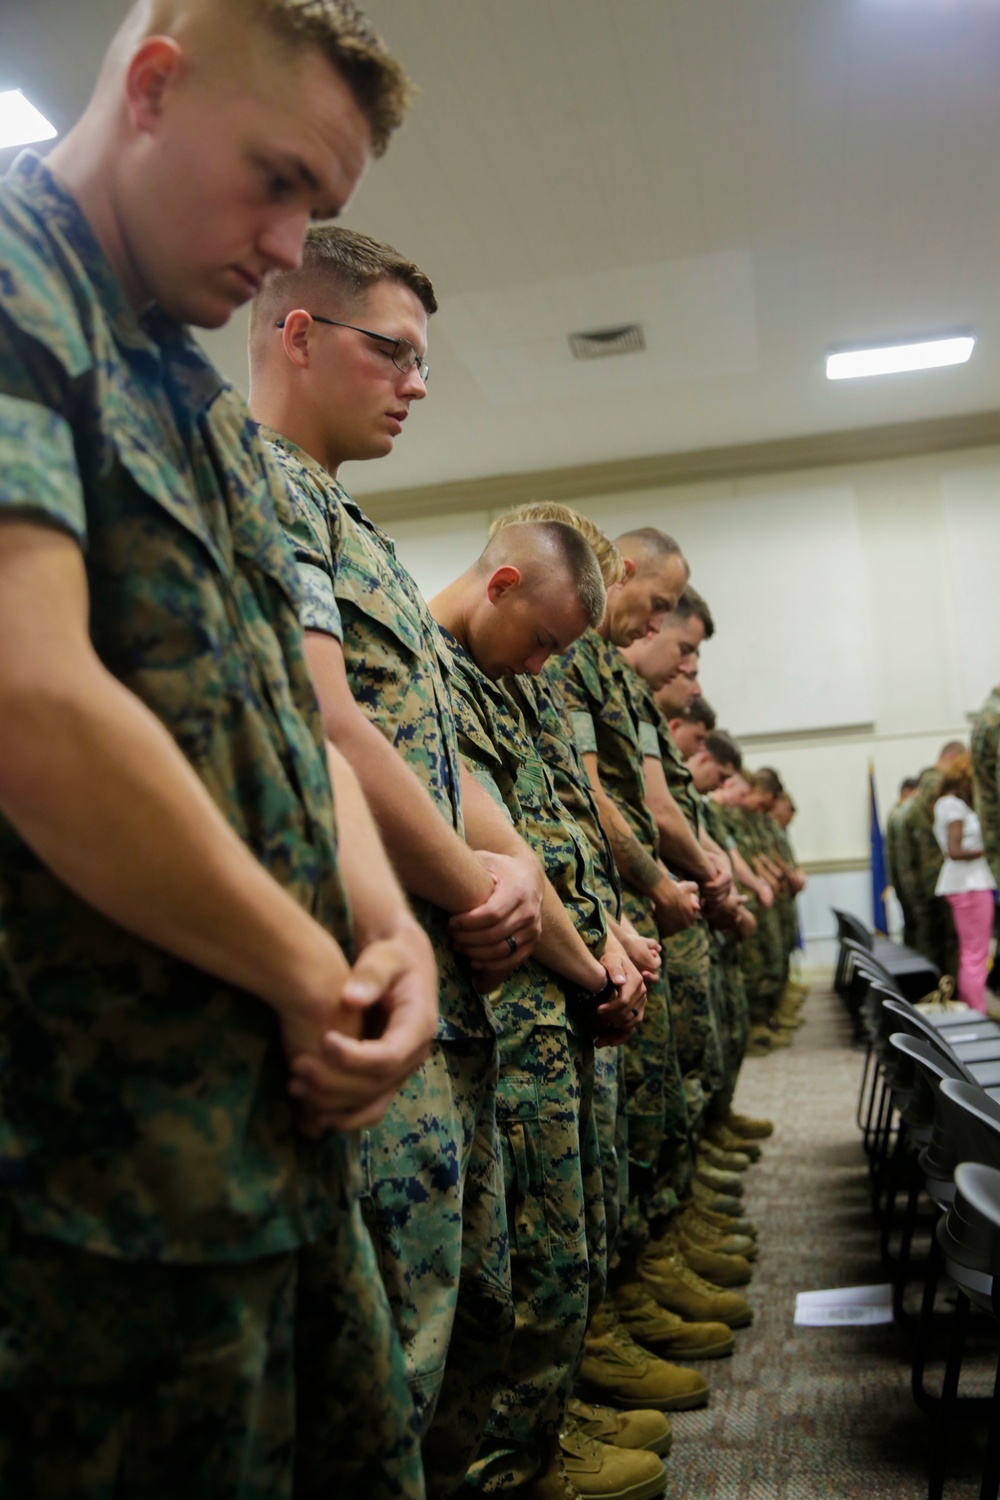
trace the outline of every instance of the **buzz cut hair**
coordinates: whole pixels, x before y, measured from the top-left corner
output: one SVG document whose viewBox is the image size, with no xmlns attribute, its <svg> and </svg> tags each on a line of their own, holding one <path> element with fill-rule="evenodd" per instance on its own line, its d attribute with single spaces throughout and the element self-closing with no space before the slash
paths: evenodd
<svg viewBox="0 0 1000 1500">
<path fill-rule="evenodd" d="M 911 776 L 906 778 L 901 782 L 899 791 L 901 795 L 908 792 L 912 793 L 916 791 L 919 785 L 919 779 Z"/>
<path fill-rule="evenodd" d="M 711 639 L 715 632 L 715 622 L 708 605 L 704 598 L 689 582 L 680 597 L 673 613 L 674 618 L 685 621 L 695 618 L 701 621 L 704 629 L 704 637 L 706 641 Z"/>
<path fill-rule="evenodd" d="M 582 533 L 572 525 L 559 521 L 517 522 L 498 529 L 491 536 L 478 562 L 479 570 L 488 571 L 503 565 L 504 541 L 517 545 L 518 540 L 526 542 L 549 572 L 553 563 L 563 568 L 592 628 L 596 628 L 602 621 L 606 606 L 607 596 L 598 559 Z M 519 537 L 518 532 L 533 534 Z"/>
<path fill-rule="evenodd" d="M 616 545 L 596 523 L 567 506 L 557 502 L 542 501 L 523 504 L 513 508 L 494 519 L 489 530 L 490 539 L 506 525 L 522 523 L 558 522 L 574 528 L 582 535 L 595 555 L 600 567 L 605 588 L 620 582 L 624 576 L 624 561 Z"/>
<path fill-rule="evenodd" d="M 402 124 L 413 97 L 413 85 L 363 11 L 350 0 L 237 0 L 228 0 L 233 9 L 238 10 L 242 26 L 256 23 L 267 29 L 276 40 L 292 50 L 316 46 L 346 82 L 371 129 L 373 156 L 382 157 L 395 130 Z"/>
<path fill-rule="evenodd" d="M 758 770 L 754 775 L 753 781 L 759 791 L 776 798 L 784 792 L 784 787 L 778 774 L 774 769 L 766 767 Z"/>
<path fill-rule="evenodd" d="M 373 286 L 388 280 L 404 285 L 415 294 L 429 316 L 436 312 L 438 305 L 431 281 L 419 267 L 392 247 L 359 232 L 336 225 L 314 225 L 307 233 L 299 266 L 290 271 L 274 273 L 266 279 L 251 308 L 250 343 L 252 354 L 263 330 L 269 331 L 277 322 L 318 295 L 332 295 L 338 310 L 350 312 Z"/>
<path fill-rule="evenodd" d="M 717 764 L 730 766 L 734 772 L 741 772 L 743 763 L 742 752 L 734 739 L 725 731 L 714 729 L 707 736 L 703 748 Z"/>
<path fill-rule="evenodd" d="M 678 543 L 673 537 L 656 527 L 648 526 L 631 529 L 614 539 L 623 558 L 630 558 L 646 566 L 655 565 L 669 557 L 678 556 L 689 576 L 690 567 Z"/>
<path fill-rule="evenodd" d="M 681 710 L 674 717 L 686 723 L 698 724 L 703 725 L 709 733 L 715 730 L 717 722 L 717 716 L 709 701 L 701 694 L 693 699 Z"/>
</svg>

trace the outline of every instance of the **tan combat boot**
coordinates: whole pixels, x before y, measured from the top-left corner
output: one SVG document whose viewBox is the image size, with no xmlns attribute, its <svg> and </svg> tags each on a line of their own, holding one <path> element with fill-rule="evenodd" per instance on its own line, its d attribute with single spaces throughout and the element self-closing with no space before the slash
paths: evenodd
<svg viewBox="0 0 1000 1500">
<path fill-rule="evenodd" d="M 659 1411 L 644 1409 L 620 1411 L 606 1405 L 589 1403 L 574 1395 L 568 1401 L 567 1416 L 589 1437 L 599 1442 L 630 1450 L 644 1449 L 663 1458 L 669 1455 L 672 1447 L 673 1431 L 671 1421 Z"/>
<path fill-rule="evenodd" d="M 614 1292 L 614 1302 L 623 1326 L 635 1341 L 663 1359 L 686 1361 L 724 1357 L 733 1353 L 735 1341 L 731 1331 L 725 1323 L 687 1321 L 657 1303 L 640 1282 L 623 1284 Z"/>
<path fill-rule="evenodd" d="M 698 1149 L 698 1159 L 723 1172 L 743 1173 L 747 1171 L 752 1163 L 750 1155 L 731 1148 L 722 1147 L 706 1135 L 701 1142 Z"/>
<path fill-rule="evenodd" d="M 754 1163 L 762 1156 L 762 1149 L 757 1140 L 739 1137 L 728 1125 L 720 1121 L 714 1121 L 707 1130 L 704 1138 L 724 1151 L 745 1155 Z"/>
<path fill-rule="evenodd" d="M 631 1450 L 603 1443 L 588 1436 L 572 1418 L 567 1417 L 567 1424 L 560 1436 L 559 1444 L 564 1472 L 583 1500 L 652 1500 L 663 1493 L 666 1483 L 666 1471 L 659 1457 L 643 1449 Z"/>
<path fill-rule="evenodd" d="M 758 1246 L 756 1240 L 750 1235 L 731 1233 L 713 1227 L 689 1207 L 678 1215 L 676 1222 L 677 1233 L 683 1243 L 689 1240 L 703 1248 L 717 1254 L 741 1256 L 752 1263 L 758 1256 Z"/>
<path fill-rule="evenodd" d="M 731 1329 L 743 1327 L 752 1323 L 753 1311 L 743 1296 L 703 1279 L 690 1268 L 681 1253 L 657 1255 L 652 1245 L 642 1252 L 638 1266 L 639 1280 L 660 1305 L 692 1321 L 710 1321 L 726 1323 Z"/>
<path fill-rule="evenodd" d="M 741 1219 L 744 1212 L 742 1198 L 732 1195 L 723 1195 L 708 1187 L 695 1176 L 691 1184 L 691 1195 L 700 1207 L 728 1218 Z"/>
<path fill-rule="evenodd" d="M 615 1304 L 607 1299 L 592 1316 L 584 1341 L 584 1353 L 580 1368 L 580 1379 L 606 1403 L 632 1409 L 681 1410 L 704 1406 L 708 1399 L 708 1384 L 696 1372 L 682 1369 L 657 1357 L 640 1346 L 622 1325 Z"/>
<path fill-rule="evenodd" d="M 721 1171 L 699 1158 L 695 1165 L 695 1179 L 717 1194 L 740 1198 L 745 1190 L 741 1175 L 737 1172 Z"/>
<path fill-rule="evenodd" d="M 756 1140 L 769 1138 L 773 1134 L 774 1128 L 773 1122 L 762 1118 L 755 1118 L 737 1112 L 730 1108 L 725 1123 L 736 1135 L 748 1140 Z"/>
<path fill-rule="evenodd" d="M 768 1055 L 772 1051 L 773 1045 L 773 1034 L 766 1025 L 755 1025 L 750 1028 L 746 1045 L 746 1055 L 750 1057 L 756 1057 Z"/>
<path fill-rule="evenodd" d="M 674 1234 L 652 1247 L 665 1254 L 680 1253 L 691 1270 L 714 1285 L 726 1288 L 744 1286 L 751 1280 L 752 1268 L 749 1259 L 740 1254 L 720 1252 L 709 1247 L 686 1235 L 679 1225 Z"/>
<path fill-rule="evenodd" d="M 757 1226 L 741 1213 L 723 1213 L 711 1206 L 714 1195 L 705 1192 L 699 1193 L 700 1184 L 693 1182 L 689 1199 L 682 1205 L 682 1209 L 691 1209 L 711 1227 L 725 1234 L 747 1235 L 756 1238 L 758 1234 Z M 733 1200 L 738 1207 L 742 1209 L 741 1200 Z"/>
<path fill-rule="evenodd" d="M 555 1455 L 546 1468 L 528 1485 L 517 1490 L 521 1500 L 582 1500 L 579 1490 L 571 1482 L 566 1472 L 562 1452 L 558 1447 Z"/>
</svg>

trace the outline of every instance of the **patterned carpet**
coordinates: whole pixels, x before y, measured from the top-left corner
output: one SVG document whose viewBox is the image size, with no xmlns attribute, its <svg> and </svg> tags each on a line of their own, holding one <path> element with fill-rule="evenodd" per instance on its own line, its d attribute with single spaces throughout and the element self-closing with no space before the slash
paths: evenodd
<svg viewBox="0 0 1000 1500">
<path fill-rule="evenodd" d="M 886 1282 L 869 1207 L 868 1178 L 854 1116 L 863 1055 L 853 1049 L 842 1005 L 835 996 L 814 992 L 805 1003 L 806 1024 L 797 1033 L 792 1047 L 744 1064 L 735 1108 L 774 1119 L 776 1129 L 760 1162 L 746 1173 L 748 1214 L 759 1224 L 761 1253 L 748 1294 L 755 1309 L 755 1325 L 739 1333 L 732 1360 L 706 1362 L 701 1368 L 713 1389 L 706 1411 L 677 1414 L 668 1495 L 676 1500 L 851 1500 L 919 1500 L 924 1494 L 933 1427 L 916 1409 L 909 1391 L 909 1330 L 899 1327 L 815 1329 L 792 1326 L 796 1291 Z M 965 1500 L 977 1494 L 982 1439 L 973 1432 L 963 1437 L 946 1490 L 946 1500 Z M 963 1375 L 963 1391 L 990 1391 L 996 1355 L 988 1340 L 975 1349 Z M 939 1389 L 939 1365 L 934 1366 L 928 1381 Z"/>
</svg>

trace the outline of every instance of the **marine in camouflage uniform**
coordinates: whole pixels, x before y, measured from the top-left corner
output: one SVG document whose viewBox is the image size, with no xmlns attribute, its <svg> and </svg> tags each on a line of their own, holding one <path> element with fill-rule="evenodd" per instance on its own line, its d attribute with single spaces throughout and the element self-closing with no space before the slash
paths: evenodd
<svg viewBox="0 0 1000 1500">
<path fill-rule="evenodd" d="M 775 1011 L 783 990 L 783 950 L 779 915 L 775 904 L 767 909 L 755 900 L 749 904 L 757 922 L 757 932 L 742 945 L 741 953 L 746 991 L 751 1021 L 755 1025 L 767 1025 Z M 768 848 L 763 839 L 762 815 L 741 807 L 728 807 L 724 809 L 727 824 L 744 859 L 755 870 L 755 860 Z"/>
<path fill-rule="evenodd" d="M 557 683 L 549 677 L 521 676 L 514 679 L 514 692 L 539 755 L 547 767 L 562 808 L 585 833 L 590 842 L 593 861 L 593 888 L 607 911 L 617 920 L 622 914 L 622 886 L 581 757 L 578 752 Z M 627 1117 L 624 1074 L 624 1046 L 598 1048 L 594 1054 L 594 1113 L 602 1166 L 605 1231 L 609 1263 L 613 1258 L 619 1230 L 628 1202 Z"/>
<path fill-rule="evenodd" d="M 711 957 L 713 945 L 709 927 L 702 915 L 689 929 L 663 939 L 663 961 L 669 982 L 674 1035 L 679 1063 L 688 1100 L 689 1125 L 696 1137 L 709 1104 L 722 1085 L 722 1053 L 718 1020 L 712 1001 Z M 640 743 L 644 755 L 661 761 L 668 790 L 684 816 L 695 840 L 699 839 L 701 824 L 700 808 L 693 781 L 649 685 L 628 665 L 634 697 L 642 716 L 639 724 Z"/>
<path fill-rule="evenodd" d="M 971 739 L 975 806 L 980 819 L 984 853 L 988 861 L 995 880 L 1000 889 L 1000 685 L 988 696 L 973 725 Z"/>
<path fill-rule="evenodd" d="M 278 1020 L 272 1008 L 106 921 L 45 869 L 10 824 L 0 820 L 0 1031 L 4 1049 L 0 1147 L 0 1487 L 6 1500 L 213 1493 L 249 1500 L 288 1496 L 295 1426 L 292 1342 L 327 1359 L 327 1432 L 302 1431 L 310 1467 L 348 1496 L 419 1497 L 424 1492 L 403 1363 L 357 1202 L 358 1168 L 354 1141 L 335 1133 L 314 1143 L 296 1129 Z M 223 382 L 182 327 L 158 312 L 135 315 L 79 208 L 35 155 L 24 154 L 0 188 L 0 512 L 61 530 L 81 544 L 89 587 L 89 635 L 102 664 L 165 725 L 230 824 L 265 869 L 351 953 L 351 923 L 339 870 L 325 743 L 302 647 L 297 571 L 278 524 L 286 493 L 237 394 Z M 338 1403 L 347 1382 L 364 1385 L 369 1408 L 363 1432 L 337 1426 Z M 307 1296 L 323 1287 L 313 1318 Z"/>
<path fill-rule="evenodd" d="M 381 1121 L 362 1135 L 363 1205 L 401 1341 L 420 1427 L 428 1492 L 437 1497 L 454 1493 L 476 1454 L 513 1327 L 508 1235 L 496 1123 L 497 1046 L 494 1016 L 448 937 L 448 914 L 428 901 L 414 900 L 414 911 L 432 941 L 439 970 L 439 1025 L 432 1054 L 399 1092 Z M 420 778 L 446 822 L 464 838 L 458 745 L 450 689 L 451 655 L 413 578 L 396 557 L 393 544 L 319 463 L 294 443 L 264 428 L 291 489 L 294 521 L 288 533 L 295 550 L 304 597 L 301 618 L 305 629 L 330 635 L 341 644 L 351 691 L 365 713 Z"/>
<path fill-rule="evenodd" d="M 629 1232 L 636 1246 L 649 1237 L 651 1220 L 665 1218 L 678 1207 L 678 1194 L 686 1194 L 690 1176 L 688 1104 L 678 1061 L 671 1011 L 670 986 L 664 970 L 656 980 L 647 984 L 647 1000 L 642 1026 L 625 1047 L 630 1187 Z M 646 803 L 643 753 L 639 735 L 641 715 L 632 684 L 633 674 L 618 649 L 590 628 L 560 657 L 551 659 L 545 672 L 556 681 L 567 709 L 579 754 L 596 753 L 602 786 L 616 804 L 642 848 L 654 859 L 658 858 L 658 830 Z M 623 890 L 623 912 L 643 937 L 660 942 L 651 899 L 626 885 Z"/>
<path fill-rule="evenodd" d="M 719 1018 L 723 1063 L 723 1083 L 713 1102 L 713 1116 L 725 1119 L 732 1103 L 750 1029 L 750 1015 L 744 982 L 741 956 L 745 944 L 729 931 L 713 933 L 714 947 L 712 970 L 712 982 L 717 985 Z M 699 798 L 702 816 L 707 831 L 719 846 L 728 851 L 736 844 L 723 816 L 725 810 L 709 796 L 697 794 Z"/>
<path fill-rule="evenodd" d="M 941 792 L 943 777 L 941 770 L 933 768 L 922 773 L 917 791 L 905 805 L 900 815 L 900 832 L 901 871 L 912 895 L 917 949 L 941 969 L 941 973 L 957 977 L 957 942 L 951 910 L 946 900 L 934 892 L 943 857 L 934 832 L 934 806 Z"/>
<path fill-rule="evenodd" d="M 499 1495 L 528 1482 L 551 1460 L 563 1420 L 591 1305 L 602 1297 L 606 1251 L 593 1219 L 604 1215 L 601 1164 L 592 1104 L 593 1052 L 587 1017 L 571 1014 L 562 981 L 541 964 L 532 959 L 509 975 L 493 998 L 500 1031 L 498 1111 L 511 1243 L 511 1266 L 517 1324 L 483 1445 L 466 1483 L 470 1491 Z M 590 845 L 583 831 L 564 815 L 547 769 L 536 751 L 518 705 L 503 686 L 487 678 L 455 638 L 443 630 L 455 662 L 453 689 L 460 750 L 465 764 L 536 853 L 586 945 L 596 957 L 603 951 L 608 936 L 603 906 L 596 893 Z"/>
<path fill-rule="evenodd" d="M 903 915 L 903 939 L 906 946 L 915 947 L 916 928 L 909 890 L 905 883 L 903 867 L 901 815 L 906 802 L 898 801 L 889 811 L 886 821 L 885 854 L 888 881 L 895 893 Z"/>
</svg>

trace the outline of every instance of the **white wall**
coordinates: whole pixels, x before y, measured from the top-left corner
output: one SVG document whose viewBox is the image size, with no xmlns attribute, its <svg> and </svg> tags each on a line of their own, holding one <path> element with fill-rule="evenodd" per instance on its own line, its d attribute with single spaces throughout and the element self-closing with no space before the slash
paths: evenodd
<svg viewBox="0 0 1000 1500">
<path fill-rule="evenodd" d="M 868 883 L 860 868 L 868 854 L 867 765 L 874 763 L 883 822 L 900 780 L 934 760 L 944 739 L 968 736 L 970 712 L 1000 677 L 1000 447 L 914 459 L 584 499 L 578 507 L 614 532 L 639 522 L 660 525 L 675 534 L 691 560 L 693 582 L 704 587 L 709 604 L 727 626 L 702 651 L 701 681 L 722 722 L 742 737 L 750 766 L 774 764 L 786 780 L 801 809 L 792 833 L 799 856 L 806 865 L 838 864 L 839 870 L 815 873 L 804 911 L 811 952 L 818 956 L 832 925 L 823 914 L 832 900 L 869 914 Z M 492 514 L 479 512 L 393 525 L 399 551 L 429 594 L 451 579 L 478 554 Z M 789 683 L 796 681 L 833 705 L 824 728 L 789 727 Z M 741 726 L 738 707 L 727 662 L 741 660 L 759 710 Z M 843 519 L 845 490 L 856 538 L 853 548 L 830 550 L 829 506 L 836 504 Z M 746 603 L 742 620 L 733 617 L 729 594 Z M 862 722 L 851 723 L 850 704 L 867 704 Z M 847 643 L 845 609 L 861 624 Z M 795 609 L 776 593 L 784 576 Z M 773 545 L 761 548 L 761 535 L 773 524 Z"/>
</svg>

